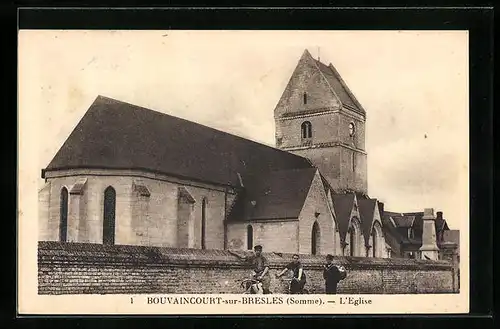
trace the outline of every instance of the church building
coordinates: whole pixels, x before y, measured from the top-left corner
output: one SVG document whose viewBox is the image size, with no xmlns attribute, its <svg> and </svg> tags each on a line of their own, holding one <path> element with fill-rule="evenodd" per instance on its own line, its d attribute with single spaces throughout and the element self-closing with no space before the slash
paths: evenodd
<svg viewBox="0 0 500 329">
<path fill-rule="evenodd" d="M 252 249 L 255 244 L 263 244 L 265 251 L 311 254 L 330 254 L 361 257 L 407 257 L 410 250 L 417 249 L 422 257 L 437 259 L 440 253 L 436 237 L 452 236 L 442 233 L 450 229 L 441 217 L 438 227 L 432 210 L 426 210 L 426 215 L 386 213 L 381 202 L 368 196 L 367 171 L 367 153 L 365 147 L 366 111 L 356 99 L 332 64 L 327 65 L 315 59 L 305 49 L 274 111 L 276 134 L 276 147 L 271 147 L 189 121 L 103 96 L 98 96 L 49 164 L 41 171 L 46 183 L 39 193 L 39 240 L 210 249 Z M 401 232 L 416 223 L 414 244 L 403 243 Z M 407 216 L 419 217 L 417 221 L 405 220 Z"/>
</svg>

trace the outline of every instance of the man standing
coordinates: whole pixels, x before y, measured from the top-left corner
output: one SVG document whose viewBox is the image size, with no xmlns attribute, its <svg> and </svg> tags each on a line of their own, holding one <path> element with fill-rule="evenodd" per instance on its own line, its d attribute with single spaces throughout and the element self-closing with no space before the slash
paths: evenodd
<svg viewBox="0 0 500 329">
<path fill-rule="evenodd" d="M 342 279 L 341 274 L 337 266 L 333 264 L 334 257 L 329 253 L 326 257 L 327 264 L 324 267 L 323 276 L 325 280 L 325 294 L 337 294 L 337 286 L 338 282 Z"/>
<path fill-rule="evenodd" d="M 292 257 L 292 262 L 290 263 L 278 274 L 275 276 L 278 278 L 285 274 L 288 271 L 292 271 L 293 275 L 292 280 L 290 284 L 290 294 L 299 294 L 303 292 L 303 289 L 306 282 L 306 276 L 301 263 L 299 260 L 299 255 L 295 253 Z"/>
<path fill-rule="evenodd" d="M 264 294 L 270 294 L 270 283 L 269 268 L 269 264 L 266 258 L 262 254 L 262 249 L 263 249 L 261 245 L 256 245 L 254 248 L 254 255 L 245 259 L 251 263 L 254 274 L 254 278 L 259 281 L 260 281 L 262 285 L 262 289 Z"/>
</svg>

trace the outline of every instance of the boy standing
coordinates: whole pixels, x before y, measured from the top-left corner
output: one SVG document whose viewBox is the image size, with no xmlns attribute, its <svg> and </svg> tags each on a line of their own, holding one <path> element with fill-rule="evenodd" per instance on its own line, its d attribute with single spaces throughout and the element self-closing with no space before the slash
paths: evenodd
<svg viewBox="0 0 500 329">
<path fill-rule="evenodd" d="M 326 257 L 327 264 L 324 266 L 323 275 L 325 282 L 325 294 L 337 294 L 337 285 L 341 278 L 341 274 L 337 266 L 333 264 L 334 257 L 329 253 Z"/>
</svg>

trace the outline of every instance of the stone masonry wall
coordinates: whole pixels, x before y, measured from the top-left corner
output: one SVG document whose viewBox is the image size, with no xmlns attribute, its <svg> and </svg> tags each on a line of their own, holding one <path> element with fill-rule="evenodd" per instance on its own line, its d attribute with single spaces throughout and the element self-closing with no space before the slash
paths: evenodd
<svg viewBox="0 0 500 329">
<path fill-rule="evenodd" d="M 250 276 L 251 269 L 233 253 L 225 250 L 176 249 L 172 248 L 117 245 L 111 246 L 96 244 L 72 243 L 64 243 L 52 241 L 41 241 L 38 246 L 38 294 L 129 294 L 152 293 L 242 293 L 241 281 Z M 398 294 L 421 293 L 450 293 L 454 291 L 453 266 L 449 262 L 400 259 L 380 259 L 337 257 L 336 262 L 346 267 L 349 276 L 339 284 L 339 294 Z M 302 259 L 308 279 L 306 287 L 311 293 L 324 293 L 324 282 L 322 276 L 323 257 L 303 255 Z M 272 283 L 271 288 L 273 293 L 286 293 L 286 280 L 277 279 L 273 276 L 291 260 L 291 254 L 283 254 L 269 253 L 265 254 L 271 264 Z"/>
<path fill-rule="evenodd" d="M 68 241 L 82 243 L 102 243 L 104 195 L 104 190 L 110 185 L 116 192 L 116 225 L 115 242 L 120 244 L 135 245 L 147 245 L 161 247 L 177 247 L 177 228 L 179 187 L 185 187 L 194 198 L 192 209 L 193 226 L 190 239 L 193 247 L 201 249 L 202 221 L 202 200 L 206 200 L 206 217 L 205 238 L 206 248 L 223 249 L 224 235 L 223 219 L 226 211 L 225 192 L 223 188 L 207 184 L 191 182 L 170 177 L 135 171 L 99 170 L 67 171 L 53 174 L 47 180 L 47 184 L 39 194 L 40 209 L 39 232 L 39 241 L 59 241 L 60 205 L 61 188 L 65 187 L 70 191 L 81 179 L 86 179 L 81 195 L 70 195 L 68 222 Z M 138 197 L 133 188 L 137 182 L 149 189 L 150 196 L 145 198 Z"/>
</svg>

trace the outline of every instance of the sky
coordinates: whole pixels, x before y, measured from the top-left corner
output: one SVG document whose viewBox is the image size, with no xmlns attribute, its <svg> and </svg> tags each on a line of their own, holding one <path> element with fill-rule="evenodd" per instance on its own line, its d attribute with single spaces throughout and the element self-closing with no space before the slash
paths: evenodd
<svg viewBox="0 0 500 329">
<path fill-rule="evenodd" d="M 273 111 L 304 49 L 326 64 L 332 63 L 367 112 L 366 141 L 369 195 L 385 203 L 386 210 L 400 212 L 423 211 L 424 207 L 442 211 L 451 229 L 458 229 L 469 221 L 468 197 L 468 36 L 466 31 L 124 31 L 30 31 L 19 31 L 19 109 L 23 119 L 19 128 L 21 145 L 35 142 L 22 159 L 31 163 L 30 177 L 37 177 L 41 186 L 40 170 L 47 165 L 98 95 L 106 96 L 173 115 L 269 145 L 274 146 L 274 126 Z"/>
</svg>

